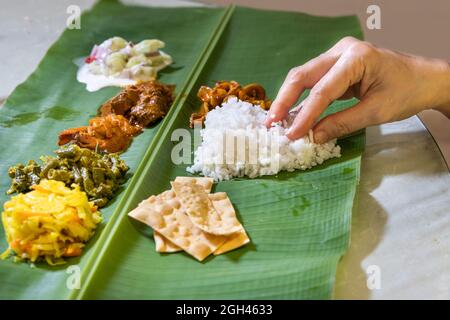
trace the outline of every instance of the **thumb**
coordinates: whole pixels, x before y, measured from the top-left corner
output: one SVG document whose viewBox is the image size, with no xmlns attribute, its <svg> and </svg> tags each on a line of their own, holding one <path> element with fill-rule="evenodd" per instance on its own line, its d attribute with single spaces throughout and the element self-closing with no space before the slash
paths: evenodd
<svg viewBox="0 0 450 320">
<path fill-rule="evenodd" d="M 332 139 L 346 135 L 371 125 L 377 124 L 375 117 L 377 109 L 370 100 L 365 101 L 361 101 L 354 106 L 345 110 L 335 113 L 324 118 L 316 124 L 313 130 L 314 134 L 314 141 L 319 144 L 324 143 Z"/>
</svg>

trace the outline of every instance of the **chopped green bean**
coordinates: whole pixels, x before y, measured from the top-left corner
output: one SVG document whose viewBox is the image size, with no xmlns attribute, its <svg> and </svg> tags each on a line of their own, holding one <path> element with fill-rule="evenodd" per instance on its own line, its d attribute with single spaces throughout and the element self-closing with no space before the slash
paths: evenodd
<svg viewBox="0 0 450 320">
<path fill-rule="evenodd" d="M 30 160 L 27 165 L 18 164 L 9 168 L 8 175 L 12 180 L 11 185 L 7 193 L 21 193 L 30 191 L 32 186 L 39 183 L 41 179 L 46 179 L 62 181 L 68 186 L 75 184 L 79 185 L 81 190 L 86 192 L 90 201 L 92 201 L 99 207 L 103 207 L 114 195 L 114 194 L 125 181 L 128 167 L 118 154 L 101 154 L 85 148 L 81 148 L 76 145 L 66 145 L 55 151 L 56 157 L 50 156 L 41 156 L 42 164 L 38 164 L 34 161 Z"/>
</svg>

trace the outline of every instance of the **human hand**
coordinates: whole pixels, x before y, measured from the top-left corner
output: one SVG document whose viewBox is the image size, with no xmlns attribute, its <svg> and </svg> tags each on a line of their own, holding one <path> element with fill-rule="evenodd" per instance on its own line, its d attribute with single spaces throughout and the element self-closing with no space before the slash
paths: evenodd
<svg viewBox="0 0 450 320">
<path fill-rule="evenodd" d="M 345 37 L 326 52 L 303 65 L 290 70 L 271 107 L 266 122 L 267 126 L 285 118 L 289 110 L 298 99 L 305 89 L 311 89 L 308 97 L 297 106 L 300 110 L 287 134 L 290 139 L 296 139 L 306 135 L 309 130 L 314 127 L 314 138 L 317 143 L 323 143 L 331 139 L 342 136 L 369 126 L 404 119 L 428 108 L 435 108 L 450 117 L 450 65 L 445 61 L 408 55 L 377 47 L 351 37 Z M 323 111 L 335 100 L 353 98 L 361 99 L 356 105 L 348 109 L 328 116 L 316 123 Z"/>
</svg>

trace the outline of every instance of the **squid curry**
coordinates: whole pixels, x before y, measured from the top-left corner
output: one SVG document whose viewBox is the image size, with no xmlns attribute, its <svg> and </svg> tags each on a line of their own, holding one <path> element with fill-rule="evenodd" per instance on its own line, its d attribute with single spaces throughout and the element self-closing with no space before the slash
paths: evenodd
<svg viewBox="0 0 450 320">
<path fill-rule="evenodd" d="M 245 101 L 258 106 L 265 110 L 269 109 L 272 101 L 267 98 L 265 90 L 262 86 L 256 83 L 252 83 L 242 87 L 237 81 L 218 81 L 213 88 L 206 86 L 201 86 L 197 94 L 198 98 L 202 101 L 202 103 L 198 112 L 192 114 L 190 118 L 190 127 L 193 128 L 196 124 L 203 125 L 207 113 L 216 107 L 227 101 L 228 98 L 232 97 L 236 97 L 243 101 Z"/>
</svg>

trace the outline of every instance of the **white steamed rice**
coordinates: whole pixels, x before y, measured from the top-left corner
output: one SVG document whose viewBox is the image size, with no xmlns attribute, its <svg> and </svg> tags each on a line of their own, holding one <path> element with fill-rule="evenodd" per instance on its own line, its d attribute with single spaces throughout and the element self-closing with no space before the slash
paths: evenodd
<svg viewBox="0 0 450 320">
<path fill-rule="evenodd" d="M 194 164 L 186 170 L 192 173 L 199 173 L 208 177 L 212 177 L 215 181 L 228 180 L 234 177 L 241 177 L 246 176 L 253 178 L 265 175 L 274 175 L 281 171 L 305 170 L 322 163 L 326 160 L 335 157 L 340 157 L 340 148 L 334 139 L 324 144 L 315 144 L 312 140 L 312 134 L 294 141 L 289 140 L 285 135 L 286 123 L 273 125 L 268 131 L 264 124 L 267 112 L 246 102 L 241 101 L 235 98 L 231 98 L 220 107 L 217 107 L 206 115 L 205 128 L 201 130 L 202 143 L 195 152 Z M 235 141 L 242 141 L 241 145 Z"/>
</svg>

